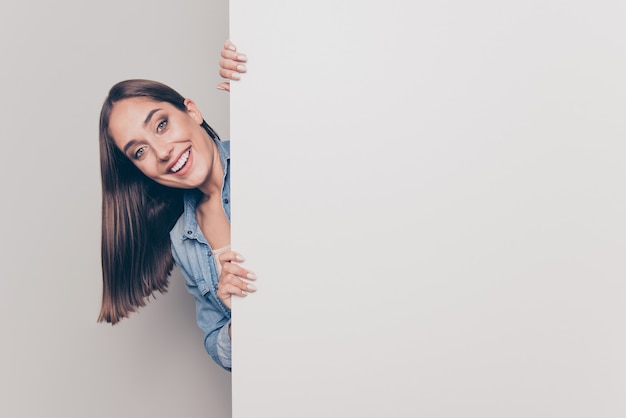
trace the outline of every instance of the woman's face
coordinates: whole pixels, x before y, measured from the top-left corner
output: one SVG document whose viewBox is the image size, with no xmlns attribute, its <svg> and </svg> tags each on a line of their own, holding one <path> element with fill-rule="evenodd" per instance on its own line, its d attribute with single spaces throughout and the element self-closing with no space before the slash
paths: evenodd
<svg viewBox="0 0 626 418">
<path fill-rule="evenodd" d="M 209 181 L 215 150 L 214 145 L 208 134 L 201 125 L 203 118 L 196 105 L 189 99 L 185 100 L 186 111 L 181 111 L 168 102 L 157 102 L 144 98 L 129 98 L 117 102 L 112 109 L 109 122 L 109 131 L 116 145 L 146 176 L 163 185 L 183 189 L 200 188 Z"/>
</svg>

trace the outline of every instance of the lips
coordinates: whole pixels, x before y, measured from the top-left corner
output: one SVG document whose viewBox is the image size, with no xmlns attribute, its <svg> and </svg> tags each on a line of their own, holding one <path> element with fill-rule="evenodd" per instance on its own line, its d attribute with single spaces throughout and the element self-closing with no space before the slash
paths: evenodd
<svg viewBox="0 0 626 418">
<path fill-rule="evenodd" d="M 170 172 L 175 173 L 179 172 L 186 164 L 189 158 L 190 154 L 190 148 L 181 154 L 181 155 L 178 159 L 169 169 Z"/>
</svg>

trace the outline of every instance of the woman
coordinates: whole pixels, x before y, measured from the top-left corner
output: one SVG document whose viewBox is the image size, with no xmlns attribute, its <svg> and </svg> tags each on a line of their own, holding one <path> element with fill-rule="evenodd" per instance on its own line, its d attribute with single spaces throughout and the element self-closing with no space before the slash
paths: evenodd
<svg viewBox="0 0 626 418">
<path fill-rule="evenodd" d="M 256 289 L 248 281 L 257 279 L 253 273 L 239 264 L 244 258 L 230 249 L 229 142 L 221 140 L 206 122 L 196 104 L 165 85 L 151 80 L 125 80 L 113 86 L 103 105 L 100 118 L 100 149 L 103 201 L 102 243 L 103 299 L 99 320 L 115 324 L 143 305 L 155 291 L 166 292 L 169 275 L 175 262 L 181 269 L 188 291 L 196 298 L 197 324 L 205 333 L 205 347 L 214 360 L 226 370 L 231 370 L 230 345 L 231 341 L 230 312 L 232 295 L 245 296 Z M 227 80 L 237 80 L 245 70 L 246 55 L 238 53 L 235 46 L 227 40 L 221 54 L 220 75 Z M 230 92 L 230 81 L 224 81 L 217 87 Z"/>
</svg>

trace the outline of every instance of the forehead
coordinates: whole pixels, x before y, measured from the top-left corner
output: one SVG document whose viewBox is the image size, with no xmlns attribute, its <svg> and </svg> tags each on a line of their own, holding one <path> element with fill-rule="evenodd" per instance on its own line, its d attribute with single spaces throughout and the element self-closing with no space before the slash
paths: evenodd
<svg viewBox="0 0 626 418">
<path fill-rule="evenodd" d="M 163 108 L 170 103 L 158 102 L 144 98 L 128 98 L 119 101 L 114 104 L 109 119 L 109 130 L 113 131 L 119 128 L 129 127 L 128 125 L 142 125 L 146 117 L 153 109 Z"/>
</svg>

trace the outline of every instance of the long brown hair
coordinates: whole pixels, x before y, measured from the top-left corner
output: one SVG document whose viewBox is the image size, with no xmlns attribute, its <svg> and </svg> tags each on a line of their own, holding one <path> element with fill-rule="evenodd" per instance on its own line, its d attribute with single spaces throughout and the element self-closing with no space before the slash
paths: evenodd
<svg viewBox="0 0 626 418">
<path fill-rule="evenodd" d="M 160 185 L 147 177 L 117 148 L 108 129 L 111 110 L 118 101 L 129 98 L 142 97 L 158 102 L 167 102 L 185 112 L 184 97 L 170 87 L 156 81 L 133 79 L 117 83 L 110 90 L 101 110 L 99 134 L 102 187 L 102 258 L 103 290 L 101 310 L 98 318 L 99 322 L 105 321 L 114 324 L 146 304 L 147 299 L 156 291 L 165 292 L 168 286 L 168 279 L 174 264 L 169 236 L 169 232 L 183 211 L 183 190 Z M 202 125 L 212 138 L 220 139 L 204 120 Z"/>
</svg>

